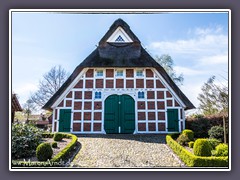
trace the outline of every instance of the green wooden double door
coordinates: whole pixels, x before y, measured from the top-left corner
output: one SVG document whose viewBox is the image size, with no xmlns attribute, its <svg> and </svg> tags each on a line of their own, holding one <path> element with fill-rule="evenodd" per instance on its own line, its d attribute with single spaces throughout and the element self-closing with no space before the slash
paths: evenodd
<svg viewBox="0 0 240 180">
<path fill-rule="evenodd" d="M 132 134 L 135 130 L 135 104 L 134 100 L 131 96 L 127 95 L 111 95 L 105 100 L 104 109 L 104 128 L 106 133 L 109 134 Z"/>
</svg>

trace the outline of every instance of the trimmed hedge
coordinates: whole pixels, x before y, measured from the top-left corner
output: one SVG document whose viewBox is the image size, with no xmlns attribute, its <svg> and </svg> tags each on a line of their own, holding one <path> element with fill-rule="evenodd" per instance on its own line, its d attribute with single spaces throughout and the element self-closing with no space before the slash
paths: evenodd
<svg viewBox="0 0 240 180">
<path fill-rule="evenodd" d="M 192 167 L 228 167 L 229 163 L 228 162 L 228 156 L 226 157 L 202 157 L 193 155 L 193 154 L 176 142 L 171 136 L 172 135 L 167 135 L 166 137 L 166 141 L 168 145 L 180 158 L 187 166 Z"/>
<path fill-rule="evenodd" d="M 13 160 L 11 164 L 12 164 L 13 167 L 55 167 L 64 166 L 66 162 L 70 152 L 73 150 L 76 144 L 78 139 L 76 135 L 71 134 L 61 133 L 63 134 L 63 138 L 68 138 L 73 140 L 66 146 L 66 147 L 50 160 L 43 162 L 37 162 L 23 161 L 19 161 Z M 54 133 L 44 133 L 43 137 L 48 137 L 52 138 L 54 135 Z"/>
</svg>

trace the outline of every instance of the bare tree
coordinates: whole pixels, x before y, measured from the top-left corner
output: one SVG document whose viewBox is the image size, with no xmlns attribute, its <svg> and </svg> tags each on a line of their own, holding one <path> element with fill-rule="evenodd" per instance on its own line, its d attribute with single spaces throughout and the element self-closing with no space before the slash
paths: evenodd
<svg viewBox="0 0 240 180">
<path fill-rule="evenodd" d="M 25 113 L 27 117 L 27 121 L 26 122 L 30 121 L 29 120 L 29 117 L 36 108 L 36 106 L 35 106 L 33 101 L 30 99 L 29 100 L 28 99 L 24 105 L 24 113 Z"/>
<path fill-rule="evenodd" d="M 228 92 L 228 86 L 224 85 L 216 85 L 214 81 L 215 81 L 215 76 L 213 76 L 208 79 L 208 80 L 202 87 L 201 89 L 202 91 L 203 92 L 198 95 L 198 99 L 200 102 L 200 109 L 202 109 L 204 114 L 207 115 L 219 113 L 227 114 L 228 112 L 228 97 L 229 99 Z"/>
<path fill-rule="evenodd" d="M 181 85 L 182 85 L 184 80 L 183 75 L 184 74 L 177 75 L 174 69 L 173 68 L 174 63 L 173 60 L 170 55 L 166 54 L 164 54 L 160 56 L 161 57 L 157 56 L 156 56 L 155 60 L 160 64 L 172 79 L 176 84 Z"/>
<path fill-rule="evenodd" d="M 31 95 L 31 99 L 38 107 L 42 107 L 55 93 L 62 85 L 66 80 L 68 78 L 68 74 L 65 69 L 59 65 L 51 68 L 50 71 L 43 75 L 43 79 L 39 81 L 39 88 L 36 92 Z"/>
</svg>

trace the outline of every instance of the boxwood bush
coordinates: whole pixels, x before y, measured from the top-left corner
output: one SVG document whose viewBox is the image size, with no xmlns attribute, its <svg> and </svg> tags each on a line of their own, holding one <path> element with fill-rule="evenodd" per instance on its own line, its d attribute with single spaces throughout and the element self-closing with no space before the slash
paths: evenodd
<svg viewBox="0 0 240 180">
<path fill-rule="evenodd" d="M 177 142 L 181 145 L 187 145 L 188 143 L 189 141 L 190 143 L 190 140 L 186 134 L 179 134 L 181 135 L 177 138 Z"/>
<path fill-rule="evenodd" d="M 189 148 L 193 148 L 194 144 L 194 141 L 191 141 L 188 143 L 189 147 Z"/>
<path fill-rule="evenodd" d="M 53 138 L 55 142 L 56 141 L 61 141 L 63 139 L 64 135 L 62 133 L 56 132 L 58 133 L 55 133 Z"/>
<path fill-rule="evenodd" d="M 19 124 L 15 123 L 17 124 L 12 124 L 12 132 L 11 143 L 12 149 L 11 147 L 12 154 L 12 158 L 14 159 L 30 157 L 34 155 L 37 147 L 41 142 L 42 138 L 42 132 L 44 131 L 32 125 L 26 124 L 19 123 L 21 124 Z"/>
<path fill-rule="evenodd" d="M 57 142 L 52 142 L 52 148 L 57 148 Z"/>
<path fill-rule="evenodd" d="M 216 156 L 228 156 L 228 145 L 223 143 L 220 144 L 216 146 L 216 150 L 214 154 Z"/>
<path fill-rule="evenodd" d="M 182 131 L 182 134 L 185 134 L 191 142 L 192 141 L 194 140 L 194 132 L 193 131 L 189 129 L 186 129 Z"/>
<path fill-rule="evenodd" d="M 39 161 L 46 161 L 51 159 L 53 154 L 53 151 L 50 143 L 42 143 L 37 147 L 36 152 L 36 156 Z"/>
<path fill-rule="evenodd" d="M 228 167 L 229 163 L 228 162 L 228 156 L 222 157 L 206 157 L 196 156 L 190 152 L 182 146 L 175 141 L 171 136 L 172 135 L 167 135 L 166 137 L 166 141 L 168 145 L 179 157 L 188 167 Z"/>
<path fill-rule="evenodd" d="M 208 139 L 208 141 L 210 144 L 212 148 L 213 151 L 216 147 L 218 145 L 222 142 L 214 138 L 211 139 Z"/>
<path fill-rule="evenodd" d="M 199 156 L 211 156 L 211 152 L 212 148 L 210 144 L 207 139 L 200 138 L 196 140 L 194 144 L 193 149 L 194 155 Z"/>
</svg>

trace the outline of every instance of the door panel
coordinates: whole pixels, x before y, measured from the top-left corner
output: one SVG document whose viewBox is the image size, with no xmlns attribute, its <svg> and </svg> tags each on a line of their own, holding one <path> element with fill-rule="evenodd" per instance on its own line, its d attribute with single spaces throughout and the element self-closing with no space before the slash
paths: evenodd
<svg viewBox="0 0 240 180">
<path fill-rule="evenodd" d="M 177 131 L 178 133 L 179 129 L 179 123 L 178 125 L 179 121 L 178 114 L 178 109 L 169 109 L 167 110 L 168 120 L 168 131 L 176 132 Z"/>
<path fill-rule="evenodd" d="M 118 101 L 119 97 L 116 95 L 111 95 L 105 100 L 104 117 L 105 115 L 104 124 L 104 128 L 107 134 L 116 133 L 118 133 L 119 129 L 119 125 L 118 120 L 119 122 L 118 115 Z"/>
<path fill-rule="evenodd" d="M 71 124 L 71 109 L 60 109 L 59 125 L 59 132 L 70 132 L 71 130 L 70 126 Z"/>
<path fill-rule="evenodd" d="M 122 95 L 121 98 L 121 133 L 133 133 L 135 129 L 135 105 L 133 98 L 127 95 Z"/>
</svg>

